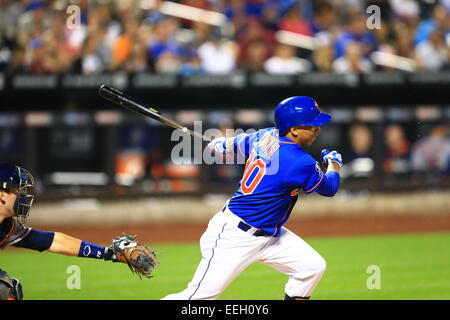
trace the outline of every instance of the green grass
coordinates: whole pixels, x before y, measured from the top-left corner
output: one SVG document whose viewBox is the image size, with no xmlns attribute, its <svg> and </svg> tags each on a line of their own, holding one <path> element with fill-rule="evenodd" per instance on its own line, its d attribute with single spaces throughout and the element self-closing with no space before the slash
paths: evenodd
<svg viewBox="0 0 450 320">
<path fill-rule="evenodd" d="M 313 295 L 313 299 L 450 299 L 450 233 L 407 235 L 323 238 L 313 238 L 305 239 L 327 260 L 327 270 Z M 19 278 L 24 287 L 25 299 L 159 299 L 168 294 L 181 291 L 190 280 L 200 259 L 199 247 L 197 243 L 191 244 L 151 244 L 162 252 L 159 256 L 161 263 L 154 272 L 155 278 L 141 280 L 130 272 L 126 265 L 90 259 L 62 256 L 25 250 L 3 250 L 0 254 L 0 267 L 8 272 L 11 276 Z M 254 264 L 245 270 L 225 291 L 220 298 L 233 300 L 250 299 L 281 299 L 284 294 L 284 285 L 288 277 L 262 264 Z M 81 271 L 81 289 L 67 290 L 66 282 L 71 275 L 65 272 L 70 265 L 78 265 Z M 372 275 L 366 272 L 370 265 L 378 266 L 381 272 L 380 289 L 367 289 L 367 279 Z"/>
</svg>

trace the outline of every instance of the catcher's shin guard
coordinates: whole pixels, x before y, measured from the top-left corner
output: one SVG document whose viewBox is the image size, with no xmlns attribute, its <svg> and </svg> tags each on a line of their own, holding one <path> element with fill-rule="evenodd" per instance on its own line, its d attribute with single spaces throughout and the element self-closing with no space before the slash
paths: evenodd
<svg viewBox="0 0 450 320">
<path fill-rule="evenodd" d="M 0 300 L 22 300 L 23 298 L 22 286 L 21 286 L 20 282 L 16 279 L 11 278 L 6 272 L 0 269 Z"/>
</svg>

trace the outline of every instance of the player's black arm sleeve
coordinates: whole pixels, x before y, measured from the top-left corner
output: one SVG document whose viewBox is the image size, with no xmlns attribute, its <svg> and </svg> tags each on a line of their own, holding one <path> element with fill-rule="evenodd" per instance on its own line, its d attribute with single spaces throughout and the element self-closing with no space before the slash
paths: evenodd
<svg viewBox="0 0 450 320">
<path fill-rule="evenodd" d="M 316 192 L 323 196 L 330 197 L 334 196 L 337 192 L 339 188 L 340 184 L 340 176 L 338 172 L 334 171 L 328 171 L 324 176 L 321 182 L 317 188 L 316 187 Z"/>
<path fill-rule="evenodd" d="M 27 248 L 27 249 L 36 250 L 41 252 L 49 249 L 53 242 L 54 236 L 55 236 L 54 232 L 44 231 L 32 229 L 26 237 L 19 242 L 12 246 L 18 247 Z"/>
</svg>

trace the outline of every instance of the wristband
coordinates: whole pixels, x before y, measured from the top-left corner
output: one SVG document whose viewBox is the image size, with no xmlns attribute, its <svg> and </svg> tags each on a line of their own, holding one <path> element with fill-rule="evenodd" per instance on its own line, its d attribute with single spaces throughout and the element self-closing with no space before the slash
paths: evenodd
<svg viewBox="0 0 450 320">
<path fill-rule="evenodd" d="M 78 257 L 85 257 L 90 258 L 103 259 L 105 252 L 106 248 L 86 241 L 82 241 L 81 245 L 79 250 Z"/>
</svg>

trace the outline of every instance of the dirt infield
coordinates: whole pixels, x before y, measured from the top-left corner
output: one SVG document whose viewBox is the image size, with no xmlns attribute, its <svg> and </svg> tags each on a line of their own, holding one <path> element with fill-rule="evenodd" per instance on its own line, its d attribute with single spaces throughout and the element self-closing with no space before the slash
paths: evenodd
<svg viewBox="0 0 450 320">
<path fill-rule="evenodd" d="M 335 236 L 347 236 L 402 233 L 433 232 L 450 232 L 450 216 L 446 215 L 428 217 L 330 217 L 324 218 L 292 219 L 285 226 L 302 237 Z M 84 240 L 100 243 L 108 242 L 110 238 L 126 233 L 138 235 L 139 240 L 146 242 L 170 243 L 191 242 L 197 242 L 206 227 L 207 223 L 200 224 L 170 224 L 148 225 L 126 225 L 118 227 L 104 227 L 82 226 L 78 227 L 74 226 L 67 227 L 61 226 L 50 228 L 53 230 L 66 233 Z M 33 226 L 31 227 L 39 229 L 50 229 L 43 226 Z"/>
</svg>

